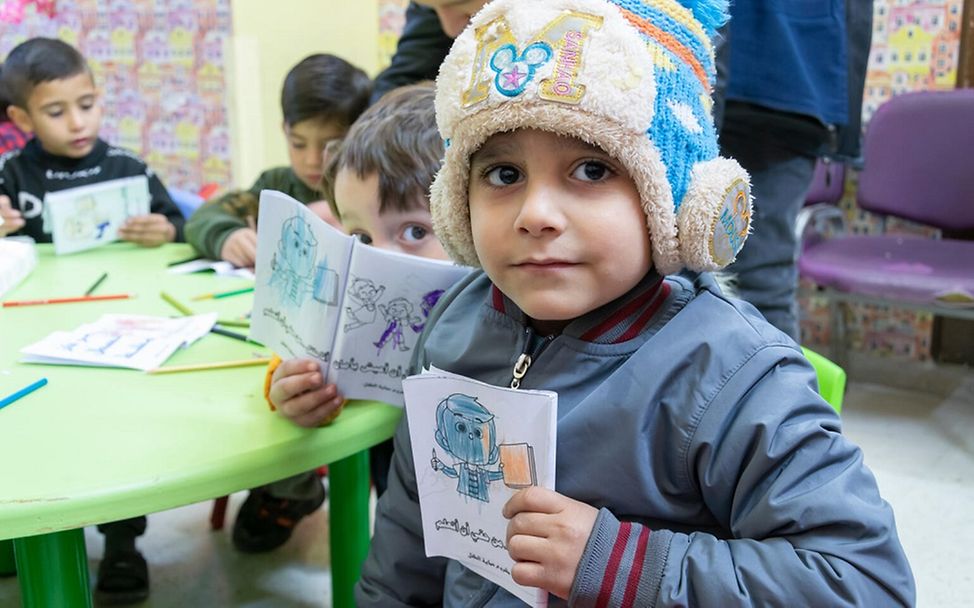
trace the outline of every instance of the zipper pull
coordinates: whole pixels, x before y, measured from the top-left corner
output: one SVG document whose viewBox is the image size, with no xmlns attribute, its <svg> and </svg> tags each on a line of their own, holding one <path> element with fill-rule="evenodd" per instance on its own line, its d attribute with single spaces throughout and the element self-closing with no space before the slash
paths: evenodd
<svg viewBox="0 0 974 608">
<path fill-rule="evenodd" d="M 513 369 L 513 377 L 510 386 L 513 389 L 518 389 L 520 385 L 520 381 L 524 376 L 532 363 L 532 359 L 530 355 L 526 353 L 522 353 L 516 362 Z"/>
</svg>

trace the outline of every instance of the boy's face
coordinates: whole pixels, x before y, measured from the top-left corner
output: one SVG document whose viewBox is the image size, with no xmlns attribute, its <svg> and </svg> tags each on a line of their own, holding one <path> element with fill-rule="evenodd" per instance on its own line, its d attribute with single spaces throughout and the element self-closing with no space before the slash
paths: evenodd
<svg viewBox="0 0 974 608">
<path fill-rule="evenodd" d="M 363 242 L 379 248 L 429 258 L 445 260 L 449 258 L 433 233 L 431 216 L 427 207 L 419 202 L 409 212 L 390 209 L 380 213 L 380 202 L 378 176 L 373 174 L 364 179 L 359 178 L 354 170 L 346 167 L 339 170 L 335 178 L 334 193 L 343 229 L 348 233 L 356 236 Z"/>
<path fill-rule="evenodd" d="M 522 130 L 492 136 L 471 158 L 469 201 L 473 240 L 480 262 L 493 283 L 531 318 L 535 329 L 547 334 L 558 333 L 572 320 L 619 297 L 636 285 L 650 270 L 652 259 L 647 223 L 636 186 L 622 165 L 604 152 L 579 140 L 536 130 Z"/>
<path fill-rule="evenodd" d="M 348 130 L 345 126 L 330 122 L 314 119 L 309 119 L 290 125 L 284 124 L 283 128 L 288 144 L 289 163 L 292 169 L 297 176 L 305 185 L 314 190 L 320 190 L 322 177 L 324 169 L 324 152 L 329 142 L 342 138 Z"/>
<path fill-rule="evenodd" d="M 21 130 L 34 133 L 44 150 L 55 155 L 73 158 L 82 158 L 92 150 L 99 132 L 102 115 L 101 100 L 88 71 L 76 75 L 37 84 L 30 93 L 26 108 L 11 106 L 7 112 Z"/>
<path fill-rule="evenodd" d="M 422 5 L 432 9 L 436 12 L 442 28 L 449 37 L 456 38 L 463 30 L 469 22 L 470 18 L 475 14 L 486 4 L 488 0 L 417 0 L 416 4 Z"/>
</svg>

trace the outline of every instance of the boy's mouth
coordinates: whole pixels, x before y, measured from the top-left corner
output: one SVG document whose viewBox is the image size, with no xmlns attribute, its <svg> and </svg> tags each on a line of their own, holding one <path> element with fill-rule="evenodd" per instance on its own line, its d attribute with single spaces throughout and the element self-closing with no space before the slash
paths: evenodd
<svg viewBox="0 0 974 608">
<path fill-rule="evenodd" d="M 91 138 L 85 137 L 87 138 L 80 138 L 71 140 L 70 144 L 72 148 L 80 149 L 85 147 L 90 144 Z"/>
<path fill-rule="evenodd" d="M 522 268 L 528 270 L 558 270 L 575 266 L 577 263 L 561 259 L 546 258 L 542 259 L 530 259 L 515 263 L 515 267 Z"/>
</svg>

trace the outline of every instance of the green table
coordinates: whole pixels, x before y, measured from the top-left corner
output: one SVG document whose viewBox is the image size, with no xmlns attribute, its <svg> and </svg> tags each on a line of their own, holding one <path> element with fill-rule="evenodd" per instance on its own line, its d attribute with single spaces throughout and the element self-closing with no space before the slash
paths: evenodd
<svg viewBox="0 0 974 608">
<path fill-rule="evenodd" d="M 402 410 L 376 402 L 351 402 L 336 422 L 322 429 L 304 430 L 269 412 L 262 395 L 264 366 L 149 376 L 137 370 L 18 364 L 18 350 L 55 330 L 70 330 L 105 313 L 172 315 L 175 311 L 158 296 L 163 289 L 199 312 L 217 311 L 224 317 L 237 317 L 250 309 L 250 295 L 191 303 L 192 295 L 247 286 L 247 281 L 203 275 L 178 276 L 167 272 L 166 263 L 191 256 L 188 245 L 169 245 L 154 250 L 121 244 L 56 258 L 50 246 L 40 246 L 40 262 L 33 274 L 3 299 L 27 299 L 80 295 L 104 272 L 110 273 L 96 293 L 135 293 L 131 300 L 0 308 L 0 396 L 8 394 L 45 376 L 50 384 L 0 410 L 0 541 L 11 538 L 25 607 L 92 606 L 82 527 L 176 507 L 225 495 L 328 464 L 330 480 L 330 528 L 334 607 L 353 606 L 352 589 L 369 546 L 368 448 L 392 435 Z M 228 360 L 268 354 L 262 347 L 212 334 L 171 357 L 166 366 Z M 5 562 L 0 545 L 0 568 Z"/>
</svg>

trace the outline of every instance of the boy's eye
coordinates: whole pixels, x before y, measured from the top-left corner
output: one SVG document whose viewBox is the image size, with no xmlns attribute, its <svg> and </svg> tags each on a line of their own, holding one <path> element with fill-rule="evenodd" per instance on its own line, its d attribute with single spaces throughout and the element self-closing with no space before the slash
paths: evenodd
<svg viewBox="0 0 974 608">
<path fill-rule="evenodd" d="M 402 236 L 405 241 L 410 242 L 417 242 L 426 238 L 429 233 L 429 229 L 421 225 L 412 224 L 406 227 Z"/>
<path fill-rule="evenodd" d="M 521 178 L 521 172 L 516 168 L 512 166 L 498 166 L 488 171 L 485 176 L 489 184 L 499 187 L 516 183 Z"/>
<path fill-rule="evenodd" d="M 359 240 L 362 244 L 371 245 L 373 241 L 372 237 L 370 235 L 363 233 L 359 232 L 357 233 L 353 233 L 352 236 Z"/>
<path fill-rule="evenodd" d="M 56 118 L 61 116 L 64 112 L 60 110 L 54 110 L 56 111 L 51 111 L 47 112 L 47 115 L 52 118 Z"/>
<path fill-rule="evenodd" d="M 578 166 L 573 173 L 574 178 L 584 181 L 600 181 L 606 179 L 611 173 L 611 169 L 606 165 L 599 161 L 585 161 Z"/>
</svg>

